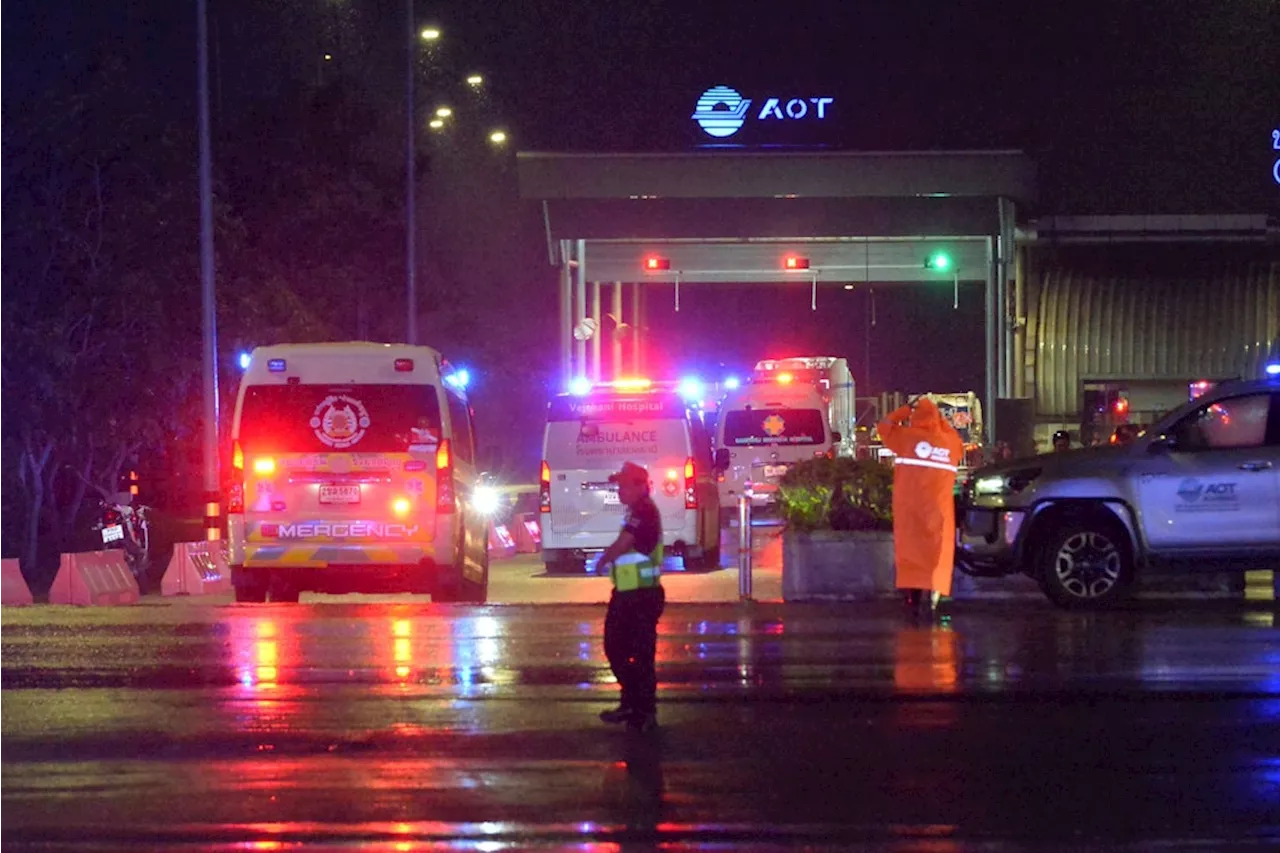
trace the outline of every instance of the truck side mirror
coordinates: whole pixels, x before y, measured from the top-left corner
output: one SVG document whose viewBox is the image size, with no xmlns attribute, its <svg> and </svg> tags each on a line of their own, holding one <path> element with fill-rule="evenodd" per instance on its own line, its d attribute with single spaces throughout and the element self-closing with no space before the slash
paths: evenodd
<svg viewBox="0 0 1280 853">
<path fill-rule="evenodd" d="M 718 471 L 725 471 L 729 468 L 731 463 L 729 450 L 726 448 L 720 448 L 716 450 L 714 457 L 714 468 Z"/>
</svg>

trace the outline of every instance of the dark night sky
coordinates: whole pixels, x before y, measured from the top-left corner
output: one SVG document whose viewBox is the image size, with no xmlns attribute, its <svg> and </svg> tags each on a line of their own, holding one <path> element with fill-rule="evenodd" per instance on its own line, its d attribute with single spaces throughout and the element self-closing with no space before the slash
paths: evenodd
<svg viewBox="0 0 1280 853">
<path fill-rule="evenodd" d="M 484 72 L 522 150 L 685 150 L 703 141 L 689 115 L 699 93 L 714 83 L 746 90 L 836 97 L 831 121 L 809 141 L 852 150 L 1023 148 L 1041 165 L 1041 213 L 1280 213 L 1280 187 L 1271 180 L 1271 131 L 1280 125 L 1280 4 L 1270 0 L 984 3 L 911 0 L 880 2 L 674 0 L 670 2 L 551 2 L 493 0 L 461 4 L 419 2 L 419 21 L 440 23 L 453 64 Z M 70 50 L 108 49 L 128 58 L 130 69 L 168 94 L 175 117 L 192 116 L 194 3 L 175 0 L 61 3 L 9 2 L 4 9 L 3 81 L 6 99 L 56 70 L 58 58 Z M 815 324 L 806 293 L 780 288 L 690 288 L 679 317 L 653 299 L 661 336 L 691 362 L 736 364 L 793 350 L 842 349 L 861 366 L 867 303 L 862 292 L 824 294 L 822 322 Z M 977 387 L 981 374 L 981 294 L 966 291 L 955 313 L 948 293 L 909 288 L 881 294 L 871 384 L 946 390 Z M 210 0 L 227 112 L 272 98 L 290 75 L 306 75 L 319 49 L 303 27 L 281 31 L 262 25 L 264 6 L 251 0 Z M 400 0 L 280 0 L 279 9 L 318 3 L 335 16 L 358 10 L 380 36 L 358 61 L 374 98 L 401 109 L 404 8 Z M 540 241 L 540 222 L 530 209 L 530 233 Z M 527 277 L 552 282 L 545 266 Z"/>
</svg>

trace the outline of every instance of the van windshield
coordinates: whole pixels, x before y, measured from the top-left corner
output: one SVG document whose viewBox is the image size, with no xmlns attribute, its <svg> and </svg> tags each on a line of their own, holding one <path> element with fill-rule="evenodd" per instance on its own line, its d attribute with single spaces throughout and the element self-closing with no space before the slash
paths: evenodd
<svg viewBox="0 0 1280 853">
<path fill-rule="evenodd" d="M 244 447 L 283 452 L 315 453 L 332 452 L 406 452 L 436 446 L 441 433 L 441 419 L 436 389 L 431 385 L 284 385 L 252 386 L 246 389 L 239 429 L 239 440 Z"/>
<path fill-rule="evenodd" d="M 728 447 L 741 446 L 785 446 L 822 444 L 825 439 L 825 420 L 823 412 L 817 409 L 755 408 L 744 410 L 735 410 L 724 413 L 724 445 Z"/>
</svg>

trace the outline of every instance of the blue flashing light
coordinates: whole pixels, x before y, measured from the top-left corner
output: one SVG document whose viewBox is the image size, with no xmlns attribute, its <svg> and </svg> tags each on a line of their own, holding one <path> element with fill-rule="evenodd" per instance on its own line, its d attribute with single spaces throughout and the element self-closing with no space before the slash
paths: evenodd
<svg viewBox="0 0 1280 853">
<path fill-rule="evenodd" d="M 740 387 L 741 383 L 739 378 L 735 376 L 730 376 L 724 380 L 724 386 L 726 390 L 736 390 Z"/>
<path fill-rule="evenodd" d="M 287 368 L 286 359 L 270 359 L 268 362 L 268 368 L 269 372 L 276 373 L 285 372 Z"/>
<path fill-rule="evenodd" d="M 462 390 L 466 389 L 469 384 L 470 378 L 469 372 L 466 368 L 457 370 L 445 377 L 445 382 L 455 388 Z"/>
<path fill-rule="evenodd" d="M 701 380 L 695 377 L 688 377 L 681 380 L 678 387 L 680 395 L 688 401 L 700 401 L 704 395 L 704 386 Z"/>
<path fill-rule="evenodd" d="M 251 364 L 251 355 L 245 351 L 238 354 L 238 361 L 239 367 L 243 370 L 247 370 Z"/>
<path fill-rule="evenodd" d="M 1266 375 L 1270 377 L 1280 377 L 1280 362 L 1273 362 L 1266 365 L 1265 370 Z"/>
<path fill-rule="evenodd" d="M 574 395 L 579 396 L 584 396 L 590 393 L 592 389 L 592 383 L 587 377 L 576 377 L 569 382 L 569 392 Z"/>
</svg>

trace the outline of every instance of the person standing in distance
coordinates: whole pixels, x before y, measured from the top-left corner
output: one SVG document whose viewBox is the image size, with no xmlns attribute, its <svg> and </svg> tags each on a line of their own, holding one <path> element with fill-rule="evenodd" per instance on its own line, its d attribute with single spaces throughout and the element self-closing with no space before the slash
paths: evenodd
<svg viewBox="0 0 1280 853">
<path fill-rule="evenodd" d="M 600 713 L 601 720 L 610 723 L 625 723 L 637 730 L 646 731 L 656 727 L 656 626 L 665 606 L 665 593 L 660 580 L 663 555 L 661 515 L 650 495 L 648 471 L 638 465 L 628 462 L 608 480 L 618 486 L 619 500 L 628 510 L 620 536 L 600 557 L 600 566 L 608 569 L 613 588 L 604 625 L 604 647 L 611 669 L 621 688 L 620 706 Z"/>
<path fill-rule="evenodd" d="M 963 445 L 958 433 L 942 416 L 936 405 L 927 398 L 919 398 L 915 403 L 897 409 L 878 425 L 878 431 L 885 447 L 895 453 L 892 503 L 897 587 L 905 591 L 905 602 L 912 615 L 933 614 L 941 598 L 951 593 L 955 544 L 955 508 L 954 491 Z"/>
</svg>

